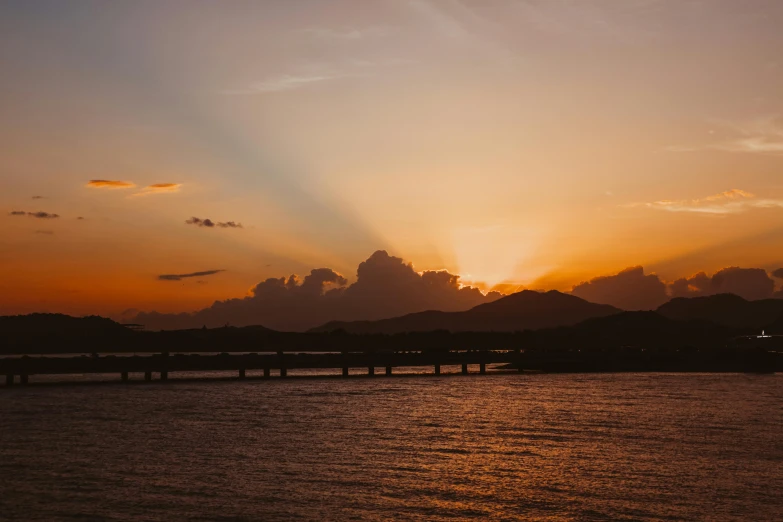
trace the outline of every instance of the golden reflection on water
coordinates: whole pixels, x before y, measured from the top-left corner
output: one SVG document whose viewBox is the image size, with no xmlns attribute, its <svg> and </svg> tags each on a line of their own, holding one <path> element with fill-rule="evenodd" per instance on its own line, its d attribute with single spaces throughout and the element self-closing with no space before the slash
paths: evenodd
<svg viewBox="0 0 783 522">
<path fill-rule="evenodd" d="M 302 520 L 475 520 L 671 519 L 774 520 L 783 512 L 780 434 L 783 430 L 783 375 L 510 375 L 332 379 L 274 379 L 270 381 L 178 382 L 132 386 L 18 387 L 0 394 L 0 474 L 15 479 L 0 481 L 0 497 L 4 516 L 43 520 L 73 516 L 143 520 L 177 519 Z"/>
</svg>

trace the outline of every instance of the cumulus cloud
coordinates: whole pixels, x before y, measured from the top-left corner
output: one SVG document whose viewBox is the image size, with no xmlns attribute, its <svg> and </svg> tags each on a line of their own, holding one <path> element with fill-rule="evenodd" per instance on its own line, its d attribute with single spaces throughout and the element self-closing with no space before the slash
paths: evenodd
<svg viewBox="0 0 783 522">
<path fill-rule="evenodd" d="M 226 270 L 220 269 L 216 270 L 210 270 L 190 273 L 182 274 L 167 274 L 159 275 L 158 278 L 159 280 L 168 281 L 179 281 L 183 279 L 195 277 L 199 277 L 213 275 L 224 271 Z"/>
<path fill-rule="evenodd" d="M 15 211 L 11 211 L 8 215 L 17 216 L 25 216 L 32 217 L 40 219 L 53 219 L 61 217 L 57 214 L 40 211 L 36 212 Z"/>
<path fill-rule="evenodd" d="M 727 267 L 717 272 L 711 277 L 702 272 L 688 278 L 680 278 L 669 285 L 669 290 L 672 297 L 694 297 L 711 295 L 723 293 L 732 293 L 749 300 L 755 300 L 773 297 L 775 286 L 774 281 L 765 270 L 758 268 Z"/>
<path fill-rule="evenodd" d="M 727 267 L 710 276 L 703 271 L 687 278 L 681 278 L 669 283 L 663 281 L 655 274 L 645 275 L 641 266 L 626 269 L 615 275 L 594 278 L 588 282 L 576 285 L 571 293 L 589 301 L 602 304 L 608 304 L 627 310 L 654 309 L 673 297 L 698 297 L 726 293 L 734 294 L 749 300 L 763 299 L 781 296 L 776 294 L 774 281 L 765 270 L 758 268 Z M 783 268 L 773 273 L 783 277 Z"/>
<path fill-rule="evenodd" d="M 37 195 L 33 195 L 31 199 L 43 199 L 43 196 Z"/>
<path fill-rule="evenodd" d="M 88 182 L 86 186 L 94 188 L 121 189 L 125 189 L 132 188 L 136 186 L 134 183 L 125 181 L 115 180 L 111 180 L 95 179 Z"/>
<path fill-rule="evenodd" d="M 185 221 L 186 224 L 194 225 L 200 227 L 212 228 L 216 227 L 223 228 L 243 228 L 242 224 L 234 221 L 220 222 L 215 222 L 210 219 L 203 219 L 196 217 L 192 217 Z"/>
<path fill-rule="evenodd" d="M 159 183 L 155 184 L 149 185 L 139 191 L 133 194 L 133 196 L 141 196 L 157 194 L 161 194 L 178 192 L 182 186 L 182 184 L 176 183 Z"/>
<path fill-rule="evenodd" d="M 783 279 L 783 268 L 779 268 L 775 270 L 774 270 L 771 275 L 776 278 L 780 278 Z"/>
<path fill-rule="evenodd" d="M 612 305 L 625 310 L 648 310 L 656 308 L 668 300 L 665 283 L 661 281 L 657 275 L 653 274 L 645 275 L 643 267 L 637 266 L 628 268 L 615 275 L 597 277 L 589 281 L 578 284 L 570 291 L 573 295 L 594 303 Z"/>
<path fill-rule="evenodd" d="M 207 326 L 221 326 L 227 323 L 238 326 L 259 324 L 279 330 L 305 330 L 333 320 L 373 320 L 432 309 L 451 311 L 464 310 L 501 297 L 498 293 L 482 294 L 477 288 L 461 287 L 458 276 L 442 271 L 426 271 L 418 274 L 411 264 L 384 251 L 377 251 L 358 266 L 355 283 L 349 285 L 346 277 L 329 268 L 315 268 L 301 280 L 296 275 L 267 279 L 254 286 L 247 297 L 217 301 L 210 307 L 197 312 L 180 314 L 140 313 L 134 320 L 152 329 L 168 329 Z"/>
<path fill-rule="evenodd" d="M 732 189 L 727 191 L 702 198 L 679 200 L 665 200 L 643 203 L 635 203 L 625 206 L 632 207 L 644 207 L 671 212 L 685 212 L 707 214 L 717 214 L 721 215 L 741 213 L 754 208 L 783 208 L 783 200 L 758 198 L 753 194 L 740 189 Z"/>
</svg>

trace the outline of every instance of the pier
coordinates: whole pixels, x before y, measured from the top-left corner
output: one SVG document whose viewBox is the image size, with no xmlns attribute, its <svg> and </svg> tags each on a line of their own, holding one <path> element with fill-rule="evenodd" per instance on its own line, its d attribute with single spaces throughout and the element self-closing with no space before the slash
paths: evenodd
<svg viewBox="0 0 783 522">
<path fill-rule="evenodd" d="M 470 366 L 476 366 L 479 374 L 487 374 L 487 365 L 521 363 L 521 354 L 517 351 L 445 351 L 429 351 L 318 353 L 290 353 L 286 352 L 238 354 L 223 353 L 216 355 L 191 354 L 101 355 L 66 357 L 8 357 L 0 359 L 0 375 L 5 375 L 5 385 L 28 384 L 30 375 L 116 374 L 118 381 L 129 382 L 132 374 L 140 375 L 135 380 L 150 382 L 154 380 L 166 381 L 173 372 L 224 372 L 241 380 L 246 378 L 249 371 L 263 372 L 263 377 L 287 378 L 289 370 L 304 369 L 331 369 L 345 377 L 349 377 L 351 369 L 362 369 L 367 376 L 393 376 L 396 368 L 403 367 L 432 368 L 432 375 L 440 375 L 442 366 L 452 365 L 461 368 L 461 374 L 468 375 Z"/>
<path fill-rule="evenodd" d="M 489 365 L 501 365 L 502 370 L 561 373 L 586 372 L 725 372 L 770 373 L 783 369 L 783 354 L 754 350 L 735 350 L 711 353 L 690 352 L 609 351 L 598 353 L 588 353 L 577 350 L 552 352 L 513 350 L 444 350 L 440 348 L 429 350 L 314 352 L 283 351 L 255 353 L 221 353 L 216 355 L 168 353 L 138 355 L 28 356 L 0 358 L 0 376 L 4 376 L 4 388 L 29 384 L 31 376 L 40 375 L 115 374 L 117 382 L 139 381 L 143 382 L 166 381 L 176 372 L 225 372 L 226 376 L 242 380 L 248 378 L 248 372 L 257 372 L 265 378 L 286 378 L 290 370 L 313 369 L 334 369 L 334 376 L 348 378 L 358 373 L 370 378 L 383 378 L 395 375 L 398 368 L 421 368 L 429 375 L 438 376 L 445 365 L 460 368 L 459 374 L 487 374 Z"/>
</svg>

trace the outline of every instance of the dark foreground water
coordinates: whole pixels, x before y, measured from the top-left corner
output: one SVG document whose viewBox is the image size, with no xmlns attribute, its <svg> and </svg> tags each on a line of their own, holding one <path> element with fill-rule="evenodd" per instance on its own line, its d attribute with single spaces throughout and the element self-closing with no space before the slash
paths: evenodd
<svg viewBox="0 0 783 522">
<path fill-rule="evenodd" d="M 90 520 L 514 520 L 783 520 L 783 375 L 512 375 L 283 380 L 235 382 L 172 382 L 168 384 L 42 387 L 0 390 L 0 519 L 45 520 L 73 519 Z"/>
</svg>

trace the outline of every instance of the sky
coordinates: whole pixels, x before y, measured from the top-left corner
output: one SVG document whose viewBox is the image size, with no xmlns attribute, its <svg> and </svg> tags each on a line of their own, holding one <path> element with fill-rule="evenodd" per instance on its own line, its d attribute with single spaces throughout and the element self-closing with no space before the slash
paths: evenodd
<svg viewBox="0 0 783 522">
<path fill-rule="evenodd" d="M 328 284 L 349 285 L 357 281 L 357 266 L 381 249 L 412 264 L 417 272 L 444 270 L 460 278 L 455 284 L 505 292 L 522 288 L 571 290 L 582 282 L 640 266 L 666 283 L 735 266 L 773 271 L 783 264 L 783 3 L 776 0 L 355 0 L 131 2 L 6 0 L 0 10 L 0 315 L 41 311 L 119 316 L 130 311 L 189 312 L 250 295 L 260 282 L 327 267 L 336 274 Z"/>
</svg>

